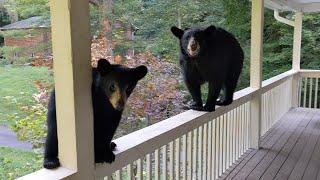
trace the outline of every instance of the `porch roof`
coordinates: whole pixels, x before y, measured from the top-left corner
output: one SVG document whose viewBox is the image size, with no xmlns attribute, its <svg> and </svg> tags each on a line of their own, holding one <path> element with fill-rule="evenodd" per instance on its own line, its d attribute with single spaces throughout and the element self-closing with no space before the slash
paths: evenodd
<svg viewBox="0 0 320 180">
<path fill-rule="evenodd" d="M 265 0 L 265 7 L 275 10 L 281 11 L 285 11 L 304 12 L 319 12 L 320 10 L 320 0 Z"/>
</svg>

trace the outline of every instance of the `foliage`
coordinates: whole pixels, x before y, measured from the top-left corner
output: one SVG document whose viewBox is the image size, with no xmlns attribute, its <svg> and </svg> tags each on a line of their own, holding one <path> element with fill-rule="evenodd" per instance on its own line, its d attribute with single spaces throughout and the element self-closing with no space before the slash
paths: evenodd
<svg viewBox="0 0 320 180">
<path fill-rule="evenodd" d="M 32 95 L 31 102 L 30 104 L 25 104 L 18 102 L 16 98 L 11 96 L 5 96 L 6 100 L 15 105 L 20 111 L 24 112 L 24 117 L 16 113 L 9 115 L 10 122 L 14 122 L 9 127 L 14 130 L 17 134 L 18 139 L 26 141 L 26 140 L 31 142 L 34 148 L 41 148 L 43 145 L 47 130 L 46 129 L 46 123 L 47 105 L 49 98 L 49 94 L 47 90 L 51 90 L 53 87 L 52 83 L 44 82 L 44 83 L 38 80 L 34 82 L 39 92 Z M 22 95 L 26 95 L 24 92 Z"/>
<path fill-rule="evenodd" d="M 7 10 L 1 5 L 0 6 L 0 27 L 1 27 L 10 23 L 10 17 Z"/>
<path fill-rule="evenodd" d="M 0 147 L 0 179 L 7 180 L 12 180 L 35 171 L 41 169 L 42 165 L 42 154 L 30 151 L 21 150 L 10 148 L 4 147 Z"/>
<path fill-rule="evenodd" d="M 13 104 L 19 109 L 26 114 L 23 118 L 16 113 L 12 114 L 7 117 L 11 120 L 9 121 L 15 122 L 9 127 L 12 129 L 17 133 L 17 136 L 19 140 L 28 141 L 32 143 L 34 149 L 35 148 L 39 148 L 43 146 L 44 142 L 44 138 L 46 135 L 46 114 L 47 110 L 46 106 L 42 103 L 39 101 L 41 101 L 38 95 L 34 93 L 33 98 L 33 105 L 25 105 L 21 103 L 17 102 L 17 100 L 13 97 L 6 97 L 6 98 L 9 102 Z"/>
<path fill-rule="evenodd" d="M 20 19 L 25 19 L 34 16 L 38 16 L 47 17 L 43 19 L 49 22 L 50 13 L 49 3 L 49 1 L 47 0 L 6 0 L 5 3 L 5 7 L 12 13 L 18 15 L 19 20 Z"/>
<path fill-rule="evenodd" d="M 4 31 L 0 31 L 0 35 L 4 37 L 10 37 L 21 38 L 27 36 L 34 36 L 39 34 L 39 32 L 38 31 L 30 30 L 23 30 L 19 29 L 21 30 L 16 30 Z"/>
<path fill-rule="evenodd" d="M 91 29 L 90 29 L 92 37 L 93 36 L 95 36 L 99 35 L 99 31 L 100 31 L 102 27 L 101 20 L 101 11 L 100 13 L 99 8 L 95 6 L 90 4 L 90 21 Z"/>
<path fill-rule="evenodd" d="M 304 15 L 303 22 L 303 27 L 302 44 L 301 59 L 302 63 L 301 66 L 302 68 L 311 69 L 320 69 L 320 63 L 319 59 L 320 55 L 320 46 L 319 48 L 320 40 L 320 36 L 319 38 L 320 31 L 320 27 L 319 29 L 320 23 L 320 15 L 319 13 L 316 13 L 312 14 L 308 14 Z"/>
<path fill-rule="evenodd" d="M 7 11 L 4 7 L 0 5 L 0 27 L 1 27 L 10 23 L 10 17 Z M 4 40 L 2 35 L 0 33 L 0 47 L 4 42 Z"/>
<path fill-rule="evenodd" d="M 16 56 L 15 58 L 15 54 L 16 54 L 21 51 L 21 48 L 20 47 L 12 46 L 10 47 L 6 46 L 2 46 L 4 47 L 0 47 L 0 54 L 5 58 L 1 60 L 1 64 L 3 65 L 8 64 L 13 64 L 13 61 L 17 60 Z"/>
<path fill-rule="evenodd" d="M 188 0 L 184 1 L 158 0 L 144 0 L 146 1 L 136 0 L 133 1 L 126 0 L 122 1 L 116 1 L 112 15 L 109 15 L 113 22 L 120 21 L 124 23 L 124 27 L 131 25 L 138 28 L 138 30 L 135 35 L 135 42 L 136 46 L 140 46 L 140 53 L 142 50 L 146 51 L 150 50 L 157 55 L 167 58 L 173 59 L 177 59 L 177 53 L 178 45 L 176 41 L 172 41 L 173 37 L 170 32 L 170 27 L 175 25 L 177 26 L 181 25 L 182 27 L 201 26 L 211 23 L 220 24 L 219 18 L 222 14 L 218 7 L 220 7 L 216 0 L 210 0 L 205 3 L 198 1 Z M 116 36 L 117 29 L 115 29 L 113 39 L 118 40 L 123 37 Z"/>
</svg>

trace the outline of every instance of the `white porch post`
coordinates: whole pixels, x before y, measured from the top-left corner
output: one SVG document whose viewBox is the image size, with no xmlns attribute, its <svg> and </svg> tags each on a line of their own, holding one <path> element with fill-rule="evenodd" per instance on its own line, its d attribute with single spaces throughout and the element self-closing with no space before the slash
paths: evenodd
<svg viewBox="0 0 320 180">
<path fill-rule="evenodd" d="M 251 30 L 251 51 L 250 74 L 250 87 L 257 89 L 260 89 L 262 85 L 262 74 L 263 52 L 263 36 L 264 14 L 264 0 L 252 0 L 252 7 Z M 251 107 L 251 140 L 250 144 L 251 148 L 259 149 L 259 144 L 261 117 L 261 94 L 252 99 L 250 103 Z"/>
<path fill-rule="evenodd" d="M 94 179 L 94 168 L 93 125 L 91 94 L 91 81 L 90 50 L 89 11 L 89 4 L 88 0 L 50 0 L 52 35 L 52 42 L 54 62 L 54 75 L 56 91 L 57 122 L 58 128 L 59 150 L 59 156 L 62 166 L 76 171 L 77 172 L 67 179 Z"/>
<path fill-rule="evenodd" d="M 302 12 L 296 12 L 295 15 L 294 29 L 293 46 L 293 52 L 292 69 L 298 71 L 300 70 L 301 52 L 301 48 L 302 28 L 302 19 L 303 15 Z M 292 82 L 292 107 L 298 107 L 299 105 L 298 99 L 299 95 L 298 92 L 299 94 L 298 88 L 299 90 L 299 74 L 298 74 L 294 76 Z"/>
<path fill-rule="evenodd" d="M 292 68 L 295 70 L 300 70 L 300 62 L 301 50 L 301 46 L 302 28 L 302 16 L 303 16 L 302 12 L 296 12 L 295 14 L 294 31 L 293 48 L 293 55 Z"/>
</svg>

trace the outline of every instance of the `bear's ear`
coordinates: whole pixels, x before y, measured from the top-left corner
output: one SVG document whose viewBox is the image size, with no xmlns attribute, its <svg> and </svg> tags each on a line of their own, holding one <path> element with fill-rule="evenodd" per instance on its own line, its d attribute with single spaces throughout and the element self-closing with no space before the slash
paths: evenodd
<svg viewBox="0 0 320 180">
<path fill-rule="evenodd" d="M 98 72 L 102 75 L 105 75 L 111 71 L 111 67 L 112 67 L 109 61 L 105 59 L 99 59 L 98 62 L 97 68 Z"/>
<path fill-rule="evenodd" d="M 134 77 L 137 81 L 141 79 L 146 75 L 148 71 L 147 67 L 142 65 L 143 66 L 139 66 L 133 69 L 133 75 Z"/>
<path fill-rule="evenodd" d="M 174 26 L 172 28 L 171 26 L 171 31 L 177 38 L 181 39 L 184 33 L 184 31 Z"/>
<path fill-rule="evenodd" d="M 212 25 L 208 27 L 204 30 L 205 32 L 206 33 L 211 33 L 215 31 L 216 29 L 216 27 Z"/>
</svg>

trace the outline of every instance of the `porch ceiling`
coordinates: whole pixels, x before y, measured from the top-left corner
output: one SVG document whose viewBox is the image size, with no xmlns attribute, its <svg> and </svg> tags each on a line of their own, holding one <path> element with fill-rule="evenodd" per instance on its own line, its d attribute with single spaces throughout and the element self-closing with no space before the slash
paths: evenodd
<svg viewBox="0 0 320 180">
<path fill-rule="evenodd" d="M 286 11 L 305 12 L 320 12 L 320 0 L 265 0 L 265 6 L 268 8 L 280 11 Z"/>
</svg>

